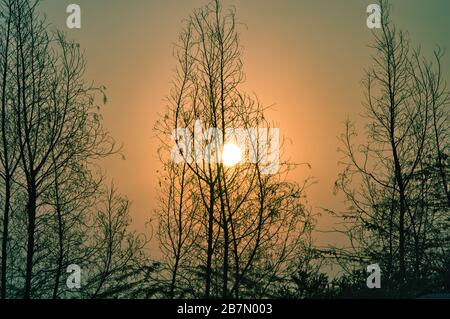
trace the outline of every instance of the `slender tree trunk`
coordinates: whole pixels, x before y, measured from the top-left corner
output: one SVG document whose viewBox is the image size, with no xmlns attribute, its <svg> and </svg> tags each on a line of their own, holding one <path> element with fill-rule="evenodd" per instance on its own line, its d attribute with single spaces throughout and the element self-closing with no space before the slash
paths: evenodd
<svg viewBox="0 0 450 319">
<path fill-rule="evenodd" d="M 1 278 L 1 299 L 6 299 L 6 284 L 7 276 L 6 278 L 7 256 L 8 252 L 7 251 L 7 246 L 9 238 L 9 222 L 10 200 L 10 177 L 6 175 L 5 184 L 5 202 L 4 207 L 3 230 L 2 243 L 2 247 Z"/>
<path fill-rule="evenodd" d="M 229 233 L 227 213 L 226 214 L 224 199 L 223 197 L 226 196 L 222 187 L 222 182 L 221 173 L 224 177 L 225 180 L 225 174 L 223 174 L 223 167 L 222 164 L 217 165 L 218 171 L 218 188 L 220 203 L 220 207 L 222 223 L 221 228 L 222 226 L 223 232 L 223 243 L 224 247 L 223 256 L 222 292 L 222 298 L 227 298 L 228 294 L 228 282 L 229 260 L 228 262 L 229 254 Z"/>
<path fill-rule="evenodd" d="M 396 174 L 397 183 L 399 187 L 400 206 L 399 219 L 399 262 L 400 278 L 403 284 L 406 278 L 405 252 L 405 226 L 406 204 L 405 190 L 404 187 L 403 178 L 398 160 L 397 155 L 394 155 L 396 170 L 395 168 Z"/>
<path fill-rule="evenodd" d="M 7 89 L 6 88 L 8 81 L 8 67 L 9 63 L 8 59 L 9 53 L 10 33 L 11 27 L 11 12 L 7 12 L 9 16 L 8 21 L 6 36 L 5 54 L 3 68 L 2 81 L 3 79 L 2 88 L 2 117 L 1 115 L 3 152 L 4 159 L 5 179 L 5 198 L 3 222 L 2 245 L 1 257 L 2 259 L 1 263 L 0 294 L 0 299 L 6 299 L 7 261 L 8 253 L 7 248 L 9 237 L 9 218 L 10 208 L 11 186 L 12 177 L 11 175 L 9 163 L 8 140 L 7 131 L 6 106 L 7 100 L 6 93 Z M 9 2 L 9 11 L 11 11 L 11 5 Z"/>
<path fill-rule="evenodd" d="M 57 299 L 60 280 L 63 265 L 64 253 L 64 244 L 63 240 L 64 234 L 62 214 L 62 210 L 60 198 L 58 177 L 58 173 L 56 167 L 56 161 L 53 153 L 53 161 L 55 172 L 54 184 L 55 188 L 55 192 L 56 210 L 58 226 L 58 255 L 57 268 L 55 276 L 55 280 L 53 292 L 53 299 Z"/>
<path fill-rule="evenodd" d="M 392 277 L 393 271 L 393 256 L 394 252 L 393 243 L 394 230 L 393 229 L 393 220 L 395 212 L 395 195 L 396 191 L 394 185 L 394 188 L 392 192 L 391 203 L 389 221 L 389 254 L 388 271 L 388 275 Z"/>
<path fill-rule="evenodd" d="M 176 284 L 176 279 L 180 260 L 182 244 L 182 238 L 183 226 L 182 221 L 183 217 L 182 212 L 183 214 L 183 204 L 185 187 L 186 165 L 186 163 L 183 167 L 183 172 L 182 174 L 180 199 L 179 203 L 178 212 L 178 237 L 177 250 L 175 258 L 175 263 L 174 268 L 172 273 L 172 277 L 170 289 L 170 298 L 173 299 L 174 297 L 174 292 Z"/>
<path fill-rule="evenodd" d="M 397 123 L 396 112 L 397 102 L 395 82 L 396 78 L 395 70 L 397 65 L 392 50 L 392 43 L 388 41 L 390 49 L 389 50 L 387 60 L 388 65 L 390 65 L 388 73 L 388 85 L 390 105 L 389 106 L 390 117 L 389 130 L 389 136 L 394 165 L 394 172 L 395 180 L 399 190 L 399 199 L 400 203 L 399 212 L 399 262 L 400 278 L 401 282 L 404 282 L 406 273 L 405 258 L 405 222 L 406 208 L 405 185 L 403 178 L 401 165 L 397 147 L 396 134 L 396 127 Z"/>
<path fill-rule="evenodd" d="M 174 293 L 176 284 L 176 280 L 179 263 L 179 259 L 177 255 L 175 262 L 174 268 L 172 272 L 172 276 L 170 290 L 170 299 L 174 299 Z"/>
<path fill-rule="evenodd" d="M 213 225 L 214 219 L 213 221 L 214 215 L 213 217 L 214 211 L 214 186 L 211 182 L 210 189 L 210 204 L 208 212 L 208 218 L 207 241 L 207 256 L 205 280 L 205 298 L 210 298 L 211 283 L 212 267 L 213 241 Z"/>
<path fill-rule="evenodd" d="M 35 243 L 35 237 L 36 215 L 36 191 L 34 186 L 31 186 L 28 191 L 28 196 L 27 211 L 28 217 L 27 240 L 27 246 L 26 269 L 25 280 L 24 295 L 24 299 L 30 299 L 31 295 L 31 283 L 33 271 L 33 262 Z"/>
<path fill-rule="evenodd" d="M 64 255 L 63 234 L 62 216 L 60 208 L 58 204 L 57 211 L 58 225 L 59 247 L 59 252 L 58 257 L 57 268 L 55 276 L 55 281 L 53 293 L 53 299 L 57 299 L 60 280 L 61 275 L 62 271 Z"/>
<path fill-rule="evenodd" d="M 221 205 L 223 224 L 223 234 L 224 242 L 223 263 L 223 274 L 222 293 L 222 297 L 227 299 L 228 295 L 228 272 L 229 264 L 228 260 L 229 254 L 229 236 L 228 221 L 227 217 L 223 203 L 223 200 L 221 200 Z"/>
</svg>

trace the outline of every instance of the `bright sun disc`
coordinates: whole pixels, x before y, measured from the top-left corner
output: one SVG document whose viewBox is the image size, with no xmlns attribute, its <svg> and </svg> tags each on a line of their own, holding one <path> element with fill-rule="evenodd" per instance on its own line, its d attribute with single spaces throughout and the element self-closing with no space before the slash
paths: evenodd
<svg viewBox="0 0 450 319">
<path fill-rule="evenodd" d="M 224 145 L 222 153 L 222 160 L 225 166 L 229 166 L 230 167 L 235 165 L 242 161 L 242 152 L 240 148 L 236 145 L 234 144 L 228 143 Z"/>
</svg>

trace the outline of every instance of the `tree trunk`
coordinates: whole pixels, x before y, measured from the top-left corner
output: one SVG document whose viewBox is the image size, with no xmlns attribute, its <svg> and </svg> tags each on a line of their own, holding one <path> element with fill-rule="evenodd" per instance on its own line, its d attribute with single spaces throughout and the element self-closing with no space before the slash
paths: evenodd
<svg viewBox="0 0 450 319">
<path fill-rule="evenodd" d="M 1 299 L 6 299 L 6 282 L 7 252 L 7 245 L 9 238 L 9 222 L 10 200 L 10 180 L 9 176 L 6 176 L 5 183 L 5 202 L 4 209 L 3 230 L 2 243 L 2 247 L 1 278 Z"/>
<path fill-rule="evenodd" d="M 406 204 L 405 190 L 404 188 L 403 177 L 401 172 L 400 165 L 395 151 L 394 159 L 397 183 L 399 187 L 400 204 L 399 221 L 399 262 L 400 278 L 402 283 L 404 283 L 406 276 L 405 253 L 405 226 Z"/>
<path fill-rule="evenodd" d="M 7 251 L 7 246 L 9 238 L 9 219 L 10 205 L 12 172 L 10 172 L 8 149 L 8 139 L 6 125 L 7 125 L 6 112 L 6 107 L 7 99 L 6 95 L 8 79 L 8 66 L 9 62 L 8 60 L 11 25 L 11 14 L 9 13 L 6 36 L 5 57 L 3 67 L 2 82 L 3 80 L 2 91 L 2 117 L 1 115 L 2 123 L 2 135 L 5 176 L 5 198 L 3 223 L 2 249 L 1 254 L 2 262 L 1 260 L 0 296 L 1 300 L 6 298 L 6 272 L 8 252 Z M 12 10 L 10 6 L 8 10 Z"/>
<path fill-rule="evenodd" d="M 27 241 L 27 248 L 26 269 L 25 280 L 24 295 L 24 299 L 30 299 L 31 295 L 31 285 L 33 266 L 33 261 L 35 241 L 36 212 L 36 191 L 33 185 L 28 191 L 28 199 L 27 208 L 28 218 Z"/>
<path fill-rule="evenodd" d="M 58 224 L 59 250 L 58 258 L 57 269 L 55 277 L 55 281 L 53 293 L 53 299 L 57 299 L 60 280 L 63 265 L 64 253 L 63 237 L 64 235 L 62 215 L 60 204 L 58 188 L 58 184 L 55 177 L 56 197 L 56 199 L 57 203 L 56 208 Z"/>
<path fill-rule="evenodd" d="M 211 280 L 212 255 L 213 253 L 213 225 L 214 203 L 214 187 L 212 183 L 210 186 L 210 205 L 208 213 L 208 218 L 207 241 L 207 258 L 205 280 L 205 298 L 210 298 Z"/>
</svg>

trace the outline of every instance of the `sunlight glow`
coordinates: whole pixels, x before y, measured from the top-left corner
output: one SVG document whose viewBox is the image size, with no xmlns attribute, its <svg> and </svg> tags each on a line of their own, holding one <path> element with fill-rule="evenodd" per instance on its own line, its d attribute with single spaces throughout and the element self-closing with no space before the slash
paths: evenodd
<svg viewBox="0 0 450 319">
<path fill-rule="evenodd" d="M 231 143 L 228 143 L 224 145 L 222 153 L 222 160 L 225 166 L 226 166 L 230 167 L 235 165 L 242 161 L 242 152 L 240 148 L 236 145 Z"/>
</svg>

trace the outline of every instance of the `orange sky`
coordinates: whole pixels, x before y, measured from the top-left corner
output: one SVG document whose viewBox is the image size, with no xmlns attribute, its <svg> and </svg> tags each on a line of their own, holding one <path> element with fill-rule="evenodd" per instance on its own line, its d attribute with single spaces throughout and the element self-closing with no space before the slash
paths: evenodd
<svg viewBox="0 0 450 319">
<path fill-rule="evenodd" d="M 356 120 L 361 110 L 362 89 L 360 83 L 366 67 L 370 66 L 369 50 L 367 46 L 371 40 L 371 32 L 366 26 L 366 7 L 375 0 L 318 1 L 308 0 L 261 1 L 255 0 L 225 0 L 224 6 L 235 5 L 238 19 L 249 27 L 242 28 L 241 43 L 245 49 L 244 63 L 247 80 L 243 87 L 247 92 L 256 94 L 265 105 L 276 104 L 269 115 L 277 122 L 282 134 L 291 139 L 292 144 L 287 146 L 286 152 L 294 162 L 309 162 L 313 169 L 302 167 L 292 173 L 292 179 L 302 180 L 311 174 L 319 182 L 308 190 L 309 205 L 319 212 L 321 207 L 337 209 L 342 208 L 342 199 L 332 195 L 332 188 L 338 172 L 337 165 L 339 158 L 337 137 L 342 131 L 342 123 L 348 115 Z M 176 41 L 182 20 L 196 8 L 206 4 L 207 0 L 178 1 L 136 0 L 45 0 L 41 7 L 51 21 L 59 28 L 67 31 L 69 37 L 77 40 L 86 50 L 88 65 L 86 78 L 107 86 L 109 103 L 104 110 L 105 124 L 116 140 L 124 145 L 125 162 L 117 156 L 107 160 L 104 165 L 109 178 L 113 179 L 121 192 L 132 200 L 133 225 L 140 231 L 151 232 L 143 226 L 151 218 L 155 203 L 158 164 L 156 158 L 157 140 L 153 138 L 152 128 L 159 114 L 165 107 L 165 97 L 169 92 L 172 72 L 176 65 L 172 55 L 172 43 Z M 404 1 L 394 1 L 394 19 L 398 25 L 410 31 L 413 43 L 422 45 L 429 53 L 436 43 L 450 49 L 449 27 L 450 0 L 422 1 L 418 0 Z M 65 8 L 70 3 L 80 4 L 82 11 L 82 29 L 70 30 L 65 27 Z M 338 242 L 336 234 L 318 234 L 318 244 Z M 325 215 L 319 219 L 319 230 L 331 230 L 334 222 Z M 449 54 L 444 60 L 444 67 L 449 70 Z"/>
</svg>

